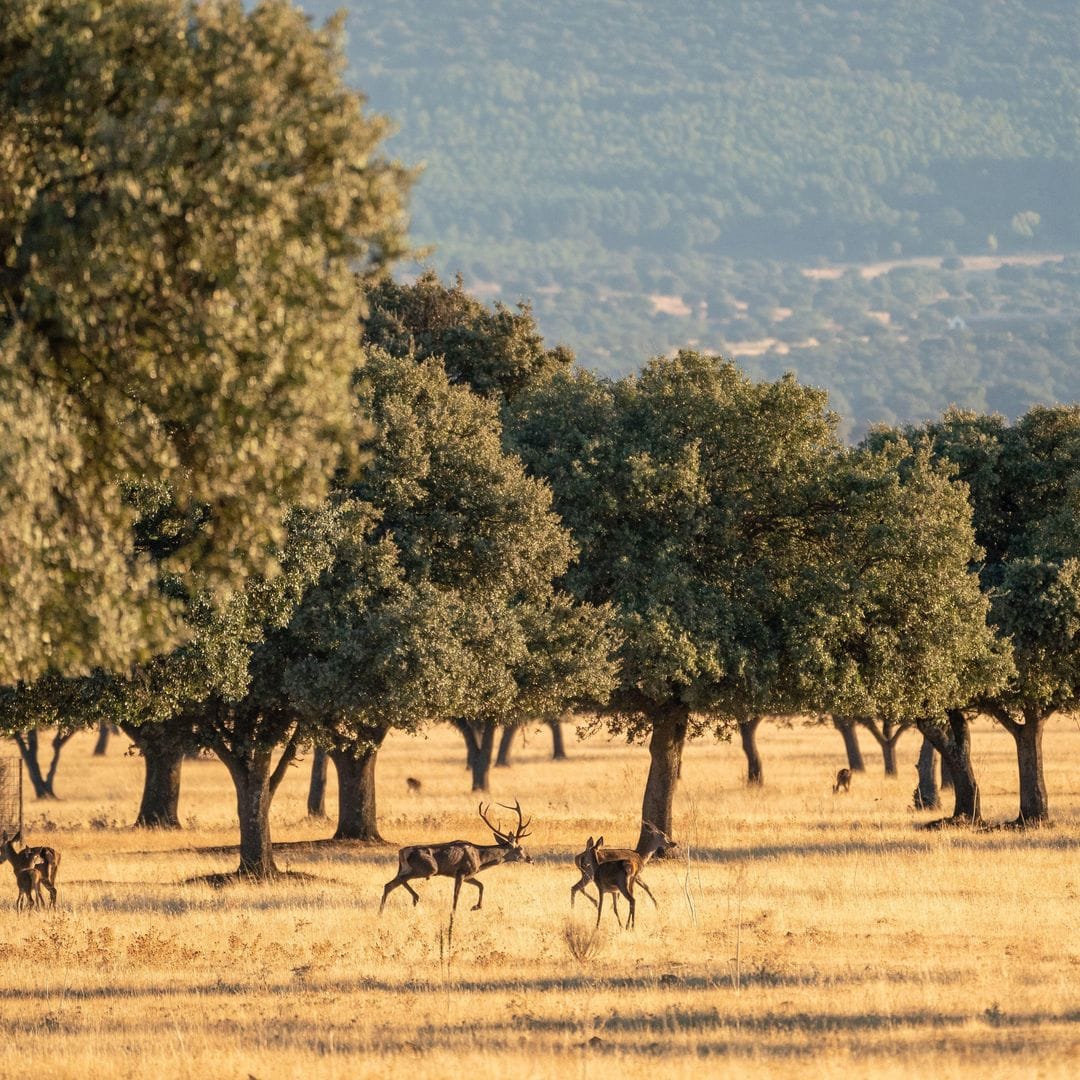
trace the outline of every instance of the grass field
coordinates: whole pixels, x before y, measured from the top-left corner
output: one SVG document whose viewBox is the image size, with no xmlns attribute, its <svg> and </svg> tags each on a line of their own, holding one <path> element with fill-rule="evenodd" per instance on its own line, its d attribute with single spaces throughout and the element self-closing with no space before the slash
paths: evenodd
<svg viewBox="0 0 1080 1080">
<path fill-rule="evenodd" d="M 1030 832 L 921 832 L 910 805 L 918 738 L 909 734 L 900 742 L 901 779 L 885 780 L 876 746 L 865 736 L 868 772 L 855 778 L 850 795 L 832 796 L 831 781 L 843 758 L 840 736 L 831 730 L 765 726 L 760 734 L 767 786 L 749 792 L 738 747 L 704 741 L 688 747 L 675 818 L 689 858 L 646 868 L 659 911 L 640 895 L 636 930 L 620 932 L 610 914 L 590 951 L 591 906 L 569 910 L 572 858 L 589 834 L 604 834 L 609 845 L 633 843 L 648 757 L 643 750 L 598 738 L 570 746 L 571 761 L 551 762 L 547 732 L 530 735 L 511 769 L 494 771 L 492 796 L 533 814 L 532 863 L 487 870 L 484 908 L 472 913 L 473 890 L 466 885 L 451 944 L 446 937 L 452 881 L 420 882 L 418 908 L 398 889 L 379 918 L 381 887 L 396 871 L 396 844 L 462 837 L 486 843 L 456 733 L 439 730 L 426 740 L 392 738 L 379 758 L 379 803 L 386 848 L 310 843 L 331 834 L 331 824 L 305 818 L 308 766 L 293 769 L 275 800 L 273 822 L 279 865 L 310 876 L 264 887 L 238 885 L 218 890 L 189 880 L 236 865 L 235 807 L 226 771 L 215 760 L 185 765 L 180 832 L 132 831 L 142 766 L 116 738 L 106 758 L 93 758 L 90 734 L 66 746 L 56 781 L 60 802 L 26 804 L 26 839 L 62 850 L 57 911 L 0 917 L 0 1076 L 71 1077 L 477 1077 L 811 1076 L 1060 1077 L 1076 1075 L 1080 1050 L 1080 727 L 1064 717 L 1052 723 L 1044 739 L 1054 827 Z M 973 749 L 989 819 L 1016 816 L 1014 744 L 1004 732 L 980 721 Z M 15 901 L 14 875 L 0 866 L 0 898 Z M 407 775 L 423 779 L 423 794 L 407 793 Z"/>
</svg>

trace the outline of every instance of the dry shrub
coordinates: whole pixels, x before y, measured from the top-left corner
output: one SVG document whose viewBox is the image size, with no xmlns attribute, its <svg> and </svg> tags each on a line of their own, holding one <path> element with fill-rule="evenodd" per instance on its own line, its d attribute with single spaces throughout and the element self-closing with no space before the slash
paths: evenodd
<svg viewBox="0 0 1080 1080">
<path fill-rule="evenodd" d="M 570 919 L 564 925 L 563 937 L 571 956 L 583 967 L 599 956 L 603 951 L 607 943 L 606 935 L 594 926 L 589 926 L 578 921 Z"/>
</svg>

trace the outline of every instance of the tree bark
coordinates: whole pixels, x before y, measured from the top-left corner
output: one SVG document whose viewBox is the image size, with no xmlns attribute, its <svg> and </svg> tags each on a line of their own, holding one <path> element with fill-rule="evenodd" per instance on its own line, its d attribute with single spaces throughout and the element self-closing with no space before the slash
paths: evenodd
<svg viewBox="0 0 1080 1080">
<path fill-rule="evenodd" d="M 58 731 L 52 740 L 52 755 L 47 772 L 43 773 L 38 759 L 39 745 L 39 736 L 36 728 L 24 733 L 16 733 L 15 738 L 37 799 L 57 799 L 54 787 L 54 780 L 62 747 L 74 732 L 63 733 Z"/>
<path fill-rule="evenodd" d="M 561 723 L 557 720 L 547 722 L 552 735 L 552 759 L 557 761 L 566 760 L 567 756 Z"/>
<path fill-rule="evenodd" d="M 1049 821 L 1049 808 L 1043 768 L 1042 737 L 1046 721 L 1050 714 L 1034 708 L 1022 709 L 1023 723 L 1019 722 L 1003 708 L 993 708 L 991 713 L 1013 737 L 1016 747 L 1018 769 L 1020 806 L 1016 824 L 1020 826 L 1043 824 Z"/>
<path fill-rule="evenodd" d="M 939 809 L 941 805 L 936 770 L 938 754 L 930 740 L 924 736 L 917 763 L 918 782 L 914 792 L 914 804 L 916 809 Z"/>
<path fill-rule="evenodd" d="M 338 825 L 333 839 L 349 839 L 380 843 L 385 842 L 378 831 L 375 778 L 377 754 L 386 734 L 385 730 L 373 739 L 346 749 L 335 749 L 330 752 L 337 771 L 339 798 Z"/>
<path fill-rule="evenodd" d="M 175 731 L 159 725 L 140 726 L 124 723 L 122 729 L 139 751 L 144 763 L 144 778 L 142 796 L 134 827 L 177 829 L 181 827 L 178 812 L 181 784 L 182 764 L 190 747 L 189 742 L 177 739 Z"/>
<path fill-rule="evenodd" d="M 764 783 L 762 763 L 756 742 L 756 734 L 762 718 L 759 714 L 739 723 L 739 730 L 742 747 L 747 759 L 747 784 L 751 786 L 760 786 Z"/>
<path fill-rule="evenodd" d="M 645 822 L 657 827 L 673 839 L 673 803 L 688 726 L 689 711 L 685 706 L 680 705 L 658 710 L 655 715 L 649 744 L 650 764 L 642 805 L 642 827 L 637 848 L 642 849 L 650 837 Z"/>
<path fill-rule="evenodd" d="M 288 766 L 294 758 L 297 750 L 294 736 L 286 745 L 276 767 L 272 763 L 273 748 L 260 746 L 241 755 L 228 752 L 217 751 L 230 772 L 236 793 L 240 835 L 240 860 L 237 875 L 261 881 L 269 880 L 281 876 L 274 859 L 269 815 L 273 797 Z"/>
<path fill-rule="evenodd" d="M 900 737 L 907 729 L 907 724 L 896 724 L 889 720 L 884 720 L 879 728 L 874 718 L 862 718 L 858 722 L 869 731 L 877 742 L 881 750 L 883 758 L 884 771 L 886 776 L 897 776 L 896 745 Z"/>
<path fill-rule="evenodd" d="M 849 768 L 852 772 L 865 772 L 865 765 L 858 740 L 856 726 L 857 722 L 854 718 L 833 716 L 833 725 L 840 733 L 843 739 Z"/>
<path fill-rule="evenodd" d="M 953 775 L 948 760 L 943 757 L 940 760 L 941 768 L 940 783 L 942 790 L 952 790 L 954 787 Z"/>
<path fill-rule="evenodd" d="M 316 745 L 313 752 L 312 766 L 307 803 L 307 812 L 309 816 L 322 818 L 326 817 L 326 790 L 327 786 L 329 754 L 325 748 Z"/>
<path fill-rule="evenodd" d="M 472 775 L 472 792 L 487 792 L 489 788 L 489 781 L 494 745 L 496 729 L 493 724 L 483 724 L 460 719 L 451 721 L 466 741 L 467 763 Z"/>
<path fill-rule="evenodd" d="M 116 730 L 112 724 L 107 721 L 103 720 L 99 724 L 98 735 L 93 752 L 93 756 L 106 756 L 110 735 L 116 733 Z"/>
<path fill-rule="evenodd" d="M 495 761 L 495 767 L 509 767 L 511 763 L 513 743 L 522 726 L 521 724 L 512 724 L 502 729 Z"/>
<path fill-rule="evenodd" d="M 954 806 L 952 820 L 957 821 L 981 822 L 981 798 L 971 759 L 970 748 L 970 723 L 966 714 L 961 710 L 949 710 L 947 714 L 947 726 L 943 728 L 928 720 L 920 720 L 918 725 L 925 738 L 929 739 L 944 761 L 948 762 L 952 772 L 954 788 Z"/>
</svg>

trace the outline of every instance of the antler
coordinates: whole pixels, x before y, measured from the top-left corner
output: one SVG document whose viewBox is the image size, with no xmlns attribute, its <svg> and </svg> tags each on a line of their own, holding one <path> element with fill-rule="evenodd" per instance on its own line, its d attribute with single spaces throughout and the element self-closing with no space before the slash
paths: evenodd
<svg viewBox="0 0 1080 1080">
<path fill-rule="evenodd" d="M 651 822 L 646 819 L 642 818 L 642 824 L 647 828 L 669 843 L 673 843 L 670 836 L 665 832 Z"/>
<path fill-rule="evenodd" d="M 519 800 L 516 800 L 513 807 L 503 804 L 497 804 L 509 810 L 514 810 L 517 816 L 518 824 L 514 834 L 515 840 L 520 840 L 528 835 L 527 828 L 531 821 L 531 817 L 527 822 L 523 822 L 523 817 Z"/>
<path fill-rule="evenodd" d="M 478 806 L 478 811 L 479 815 L 484 822 L 491 830 L 496 837 L 509 842 L 512 838 L 507 834 L 501 831 L 501 829 L 492 824 L 486 815 L 486 811 L 482 801 Z"/>
</svg>

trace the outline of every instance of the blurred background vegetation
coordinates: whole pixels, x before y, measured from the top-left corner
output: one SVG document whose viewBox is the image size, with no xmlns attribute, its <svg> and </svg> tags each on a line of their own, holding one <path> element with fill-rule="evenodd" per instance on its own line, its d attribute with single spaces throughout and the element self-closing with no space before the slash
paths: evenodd
<svg viewBox="0 0 1080 1080">
<path fill-rule="evenodd" d="M 486 299 L 529 300 L 546 340 L 570 345 L 585 365 L 611 375 L 636 370 L 649 356 L 687 346 L 732 355 L 753 375 L 772 379 L 786 370 L 829 390 L 851 436 L 870 423 L 924 420 L 950 403 L 1017 416 L 1033 404 L 1080 398 L 1080 210 L 1080 9 L 1070 0 L 826 2 L 787 0 L 662 5 L 614 0 L 531 2 L 527 0 L 398 0 L 301 0 L 316 22 L 344 7 L 350 82 L 399 125 L 392 153 L 426 168 L 412 198 L 414 241 L 434 248 L 429 262 L 445 277 L 461 272 L 467 289 Z M 807 273 L 825 266 L 840 271 L 833 279 Z"/>
</svg>

